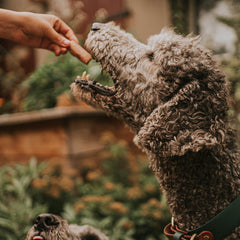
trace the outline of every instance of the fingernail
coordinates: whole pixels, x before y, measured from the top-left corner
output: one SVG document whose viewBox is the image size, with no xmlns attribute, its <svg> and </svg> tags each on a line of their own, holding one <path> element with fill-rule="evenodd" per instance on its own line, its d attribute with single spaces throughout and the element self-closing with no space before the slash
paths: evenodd
<svg viewBox="0 0 240 240">
<path fill-rule="evenodd" d="M 66 41 L 65 39 L 63 43 L 65 44 L 63 45 L 69 45 L 70 43 L 70 41 L 66 39 Z"/>
</svg>

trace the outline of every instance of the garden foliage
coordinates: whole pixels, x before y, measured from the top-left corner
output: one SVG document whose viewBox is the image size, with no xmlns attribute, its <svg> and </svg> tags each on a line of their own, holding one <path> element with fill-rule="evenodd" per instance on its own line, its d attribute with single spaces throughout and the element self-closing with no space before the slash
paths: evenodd
<svg viewBox="0 0 240 240">
<path fill-rule="evenodd" d="M 24 166 L 17 163 L 14 167 L 9 166 L 5 166 L 0 168 L 0 239 L 5 240 L 14 240 L 25 239 L 27 232 L 32 221 L 37 214 L 47 211 L 47 205 L 34 200 L 33 195 L 31 191 L 31 186 L 33 179 L 38 178 L 40 173 L 44 168 L 44 164 L 37 164 L 36 159 L 31 159 L 28 165 Z"/>
<path fill-rule="evenodd" d="M 128 147 L 124 141 L 120 141 L 112 144 L 106 143 L 106 150 L 101 153 L 102 162 L 101 166 L 89 161 L 89 164 L 82 167 L 77 171 L 71 168 L 67 168 L 57 159 L 53 159 L 45 163 L 38 163 L 33 159 L 26 165 L 3 166 L 0 170 L 0 177 L 1 181 L 0 186 L 0 239 L 13 240 L 23 239 L 30 228 L 33 220 L 39 214 L 45 212 L 50 212 L 60 215 L 66 219 L 70 223 L 81 224 L 88 224 L 100 229 L 112 239 L 124 240 L 137 239 L 163 239 L 161 234 L 164 226 L 169 222 L 169 213 L 165 198 L 161 193 L 157 182 L 154 175 L 148 167 L 146 159 L 138 158 L 128 151 Z M 111 141 L 111 137 L 105 137 L 103 141 Z"/>
<path fill-rule="evenodd" d="M 111 85 L 112 83 L 109 76 L 105 73 L 102 72 L 100 65 L 93 60 L 87 65 L 84 64 L 77 59 L 68 54 L 65 55 L 58 58 L 57 62 L 49 64 L 44 65 L 35 71 L 28 79 L 23 82 L 22 87 L 28 90 L 25 99 L 23 99 L 23 110 L 26 111 L 38 110 L 44 108 L 48 108 L 55 107 L 57 102 L 57 97 L 63 93 L 63 92 L 67 92 L 71 97 L 70 85 L 75 79 L 79 75 L 81 75 L 85 70 L 87 74 L 89 74 L 92 79 L 100 82 L 104 85 L 105 84 Z"/>
</svg>

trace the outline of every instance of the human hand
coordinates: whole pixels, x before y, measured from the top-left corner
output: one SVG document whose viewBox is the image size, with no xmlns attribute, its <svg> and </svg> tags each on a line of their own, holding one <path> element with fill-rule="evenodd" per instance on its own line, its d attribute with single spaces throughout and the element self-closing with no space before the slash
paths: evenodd
<svg viewBox="0 0 240 240">
<path fill-rule="evenodd" d="M 66 53 L 70 44 L 70 40 L 79 43 L 71 28 L 59 18 L 53 15 L 45 14 L 39 14 L 27 12 L 18 12 L 2 9 L 0 9 L 0 38 L 5 38 L 28 46 L 47 49 L 53 51 L 58 57 L 58 55 Z"/>
<path fill-rule="evenodd" d="M 71 28 L 59 18 L 53 15 L 45 14 L 21 13 L 22 17 L 21 26 L 19 30 L 15 34 L 15 41 L 29 46 L 34 47 L 42 48 L 50 50 L 54 52 L 56 56 L 66 53 L 68 49 L 67 49 L 70 45 L 70 41 L 75 41 L 73 42 L 79 43 Z"/>
</svg>

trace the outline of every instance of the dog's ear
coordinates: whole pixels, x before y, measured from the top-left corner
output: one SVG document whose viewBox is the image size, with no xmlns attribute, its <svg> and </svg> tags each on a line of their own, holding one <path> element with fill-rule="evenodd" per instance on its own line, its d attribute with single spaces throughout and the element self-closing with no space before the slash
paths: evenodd
<svg viewBox="0 0 240 240">
<path fill-rule="evenodd" d="M 80 226 L 72 224 L 70 226 L 70 231 L 75 235 L 77 235 L 78 239 L 85 240 L 109 240 L 109 238 L 103 233 L 99 230 L 91 226 L 87 225 Z"/>
<path fill-rule="evenodd" d="M 156 154 L 160 157 L 167 158 L 165 157 L 181 156 L 190 151 L 195 152 L 205 149 L 219 148 L 224 140 L 225 130 L 224 122 L 222 120 L 224 113 L 221 117 L 221 107 L 225 113 L 225 109 L 223 102 L 209 95 L 209 92 L 201 92 L 199 82 L 195 80 L 183 86 L 173 98 L 164 104 L 158 107 L 149 115 L 144 124 L 134 139 L 134 141 L 140 148 L 149 153 Z"/>
</svg>

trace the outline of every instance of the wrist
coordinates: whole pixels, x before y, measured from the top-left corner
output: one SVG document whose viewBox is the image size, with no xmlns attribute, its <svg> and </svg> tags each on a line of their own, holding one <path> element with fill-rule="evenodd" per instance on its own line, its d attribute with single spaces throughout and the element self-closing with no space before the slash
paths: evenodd
<svg viewBox="0 0 240 240">
<path fill-rule="evenodd" d="M 14 36 L 16 32 L 20 27 L 19 22 L 20 18 L 21 18 L 17 12 L 3 9 L 0 9 L 0 38 L 6 38 L 4 39 L 14 40 Z"/>
</svg>

